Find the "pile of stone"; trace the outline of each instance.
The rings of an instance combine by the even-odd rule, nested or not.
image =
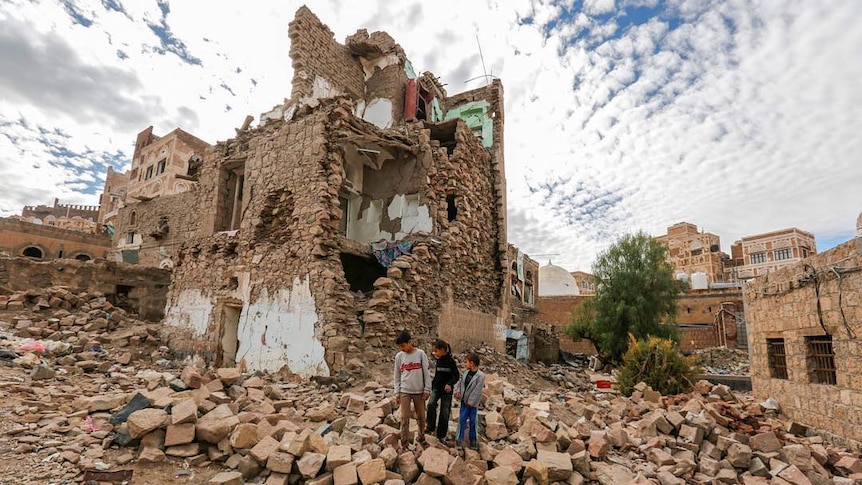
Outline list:
[[[693,352],[697,365],[703,368],[705,373],[719,375],[748,375],[750,368],[748,352],[743,350],[720,347],[711,347],[713,348],[698,349]]]
[[[591,388],[590,380],[583,367],[563,364],[526,363],[520,362],[510,355],[501,354],[494,349],[487,345],[482,344],[472,347],[468,350],[454,355],[462,369],[467,355],[472,352],[480,356],[483,372],[490,374],[497,374],[503,377],[510,383],[522,389],[534,391],[547,390],[557,387],[557,391],[561,393],[571,390],[587,390]]]
[[[0,364],[15,365],[30,369],[32,380],[50,379],[58,372],[66,375],[92,372],[105,373],[117,365],[126,365],[145,354],[144,343],[158,344],[157,325],[142,322],[123,309],[115,306],[102,295],[71,291],[63,286],[44,289],[35,289],[0,296]]]

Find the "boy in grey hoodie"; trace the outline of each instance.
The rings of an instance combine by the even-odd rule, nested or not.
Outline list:
[[[455,394],[455,398],[460,400],[460,407],[459,426],[457,436],[456,448],[461,449],[463,441],[465,428],[469,422],[469,430],[470,448],[478,450],[477,424],[478,414],[478,406],[480,405],[485,382],[485,374],[478,369],[480,358],[476,353],[470,353],[466,358],[465,366],[467,371],[459,382]]]
[[[401,426],[401,445],[407,447],[410,441],[409,428],[411,403],[418,423],[419,435],[419,443],[425,445],[426,414],[425,403],[430,394],[432,380],[430,373],[430,362],[424,351],[413,346],[410,333],[403,330],[397,337],[396,342],[400,350],[395,356],[394,371],[394,388],[395,398],[399,401]]]

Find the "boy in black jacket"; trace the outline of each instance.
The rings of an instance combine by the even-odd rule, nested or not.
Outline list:
[[[427,405],[426,434],[436,433],[437,438],[443,442],[447,434],[453,394],[453,388],[459,380],[460,376],[455,360],[451,355],[451,349],[448,343],[441,339],[437,339],[432,345],[432,353],[436,359],[435,373],[432,382],[431,394]],[[438,402],[440,407],[439,418],[437,414]]]

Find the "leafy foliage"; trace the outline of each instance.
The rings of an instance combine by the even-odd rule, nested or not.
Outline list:
[[[675,324],[676,299],[686,285],[674,278],[673,269],[667,258],[667,246],[643,232],[623,236],[606,250],[600,254],[592,269],[597,294],[575,310],[572,323],[566,329],[566,334],[575,339],[586,338],[592,341],[602,356],[616,363],[626,351],[629,343],[626,335],[631,333],[637,340],[655,336],[679,341]]]
[[[644,382],[654,390],[664,395],[673,395],[690,391],[692,387],[692,382],[697,369],[692,358],[687,358],[680,353],[673,341],[652,337],[646,340],[637,340],[629,334],[630,345],[628,350],[622,358],[622,363],[617,376],[617,389],[626,396],[630,396],[638,382]]]

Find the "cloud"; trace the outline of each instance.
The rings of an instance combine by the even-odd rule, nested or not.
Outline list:
[[[388,31],[403,48],[418,72],[432,70],[451,94],[484,85],[483,68],[476,37],[480,42],[486,71],[502,79],[505,89],[505,138],[509,239],[529,254],[555,253],[554,262],[572,270],[588,269],[596,254],[624,233],[642,229],[658,236],[674,223],[687,220],[721,236],[723,249],[742,236],[794,226],[816,233],[821,249],[851,235],[862,200],[859,194],[862,118],[862,63],[854,62],[862,50],[862,2],[835,0],[828,5],[795,0],[780,3],[749,0],[509,0],[415,2],[354,2],[315,0],[307,3],[340,41],[360,28]],[[292,74],[287,27],[297,7],[277,2],[236,3],[223,0],[207,1],[205,22],[199,5],[193,2],[94,0],[61,3],[44,0],[7,0],[0,14],[0,121],[0,170],[0,212],[7,214],[27,203],[46,203],[56,196],[93,204],[95,197],[72,189],[95,187],[108,164],[121,165],[130,157],[135,134],[152,123],[159,134],[181,127],[210,142],[229,138],[246,114],[258,115],[289,96]]]
[[[60,37],[40,34],[32,25],[7,18],[0,33],[0,94],[8,100],[43,106],[49,109],[69,116],[81,123],[101,122],[118,129],[131,129],[146,124],[151,118],[164,115],[165,111],[157,97],[139,95],[142,87],[134,73],[110,66],[92,66],[84,62],[73,48]]]

